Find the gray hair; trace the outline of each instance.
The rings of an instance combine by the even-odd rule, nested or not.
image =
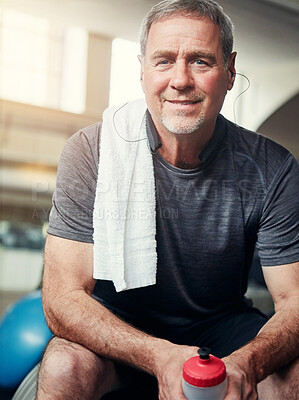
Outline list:
[[[224,64],[227,66],[230,55],[232,53],[233,43],[233,33],[234,27],[232,21],[224,12],[222,7],[213,0],[162,0],[151,9],[145,17],[142,23],[140,31],[140,42],[141,54],[144,58],[145,54],[148,36],[151,26],[155,21],[175,15],[181,15],[187,17],[194,17],[198,18],[203,17],[208,17],[210,20],[218,25],[220,29],[220,35],[222,46]]]

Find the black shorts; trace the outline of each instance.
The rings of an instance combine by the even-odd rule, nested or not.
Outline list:
[[[252,307],[247,307],[242,310],[226,315],[212,323],[208,324],[196,340],[187,344],[203,347],[209,347],[214,355],[220,358],[224,357],[243,346],[254,338],[262,327],[267,322],[268,318],[261,312],[257,309]]]
[[[250,307],[245,307],[244,309],[227,314],[220,318],[210,319],[204,326],[200,324],[200,333],[196,339],[186,341],[185,345],[192,345],[200,347],[210,347],[211,353],[220,358],[224,357],[243,346],[254,338],[262,327],[267,322],[268,318],[256,308]],[[157,390],[157,383],[155,378],[149,375],[131,368],[116,364],[116,368],[123,384],[127,391],[128,398],[135,399],[158,399]],[[194,336],[193,333],[190,337]]]

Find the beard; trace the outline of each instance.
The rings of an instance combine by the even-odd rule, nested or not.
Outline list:
[[[180,135],[188,135],[193,133],[197,131],[203,124],[205,120],[205,115],[204,111],[201,111],[197,118],[192,119],[187,111],[180,110],[174,115],[170,115],[162,108],[161,117],[161,122],[169,132]],[[204,100],[204,96],[200,94],[196,95],[192,95],[184,96],[185,100],[188,96],[188,101],[197,101],[201,102]],[[171,99],[174,100],[180,100],[179,98],[177,99]]]
[[[186,135],[191,134],[197,131],[203,124],[205,120],[205,116],[203,112],[199,115],[199,117],[193,121],[189,120],[184,112],[180,112],[172,117],[166,116],[163,112],[161,116],[161,121],[167,130],[175,134]]]

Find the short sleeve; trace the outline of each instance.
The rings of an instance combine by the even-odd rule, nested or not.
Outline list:
[[[99,153],[99,138],[100,124],[95,124],[76,133],[67,141],[60,158],[57,174],[56,188],[53,195],[52,206],[49,218],[49,222],[48,233],[57,236],[73,240],[91,243],[93,242],[93,208],[96,188]]]
[[[264,201],[259,227],[257,243],[257,247],[261,261],[262,266],[273,266],[293,263],[299,261],[299,170],[298,163],[290,153],[274,177],[267,191]]]

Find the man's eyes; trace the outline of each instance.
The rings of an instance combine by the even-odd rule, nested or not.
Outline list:
[[[202,66],[203,65],[204,66],[208,65],[207,62],[204,61],[199,59],[200,60],[196,60],[193,62],[195,65]]]
[[[167,65],[171,63],[171,61],[166,59],[162,59],[164,60],[159,60],[156,65]]]
[[[155,64],[157,67],[162,66],[167,66],[175,64],[175,61],[168,59],[162,59],[157,61],[156,62]],[[196,59],[198,60],[193,60],[188,63],[191,65],[201,67],[208,66],[208,63],[205,61],[201,59]]]

